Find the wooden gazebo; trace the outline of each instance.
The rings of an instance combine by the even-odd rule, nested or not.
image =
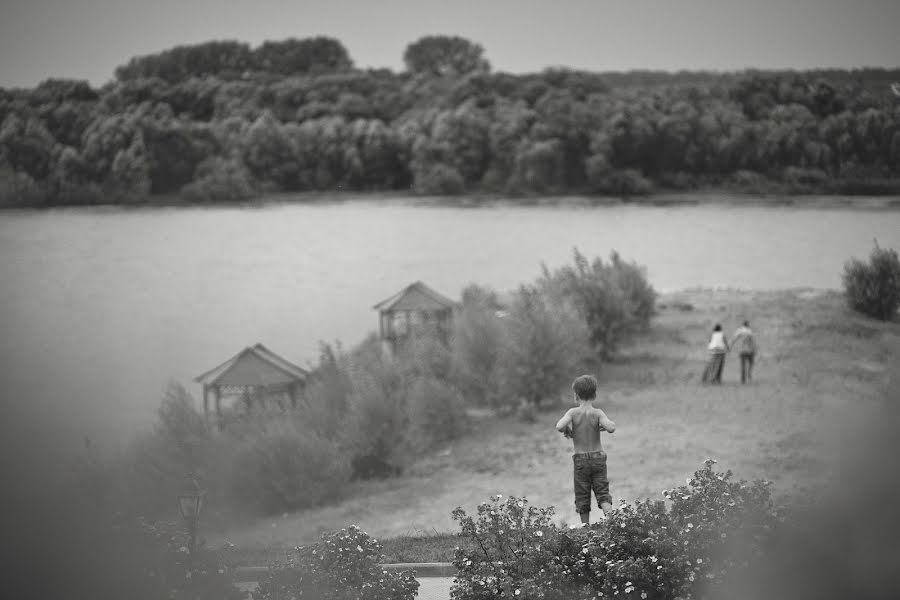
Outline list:
[[[265,402],[271,399],[284,409],[286,399],[292,407],[296,407],[298,395],[303,393],[309,373],[304,369],[292,363],[258,343],[254,346],[246,348],[232,358],[195,378],[195,382],[202,384],[204,416],[209,414],[209,394],[213,393],[216,415],[221,418],[221,402],[223,396],[241,396],[248,412],[251,410],[253,401]]]
[[[379,330],[381,339],[389,345],[392,350],[396,350],[401,343],[410,337],[425,332],[433,332],[446,341],[452,329],[454,312],[458,309],[459,303],[439,293],[420,281],[416,281],[396,294],[372,307],[379,312]]]

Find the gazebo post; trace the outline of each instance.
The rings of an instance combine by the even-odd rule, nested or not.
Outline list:
[[[203,403],[203,414],[205,418],[208,418],[209,409],[208,402],[208,385],[204,383],[202,387]]]
[[[289,396],[292,410],[296,410],[297,406],[296,383],[291,383],[288,388]]]
[[[221,422],[222,415],[221,408],[221,388],[218,384],[214,386],[215,405],[215,409],[217,418]]]

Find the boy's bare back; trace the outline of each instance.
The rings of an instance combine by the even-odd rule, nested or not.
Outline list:
[[[569,410],[563,418],[569,421],[569,429],[574,445],[574,453],[580,453],[597,452],[602,450],[602,446],[600,432],[606,430],[605,423],[614,427],[612,423],[602,410],[595,408],[589,403],[584,403],[583,405]]]

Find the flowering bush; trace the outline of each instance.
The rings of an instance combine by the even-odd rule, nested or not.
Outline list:
[[[187,538],[183,526],[169,522],[152,522],[141,522],[144,539],[149,542],[143,549],[147,553],[143,559],[148,566],[148,574],[151,581],[161,589],[168,592],[167,597],[173,600],[237,600],[245,598],[246,594],[234,586],[230,571],[223,565],[219,554],[199,544],[192,556],[189,551]]]
[[[488,599],[499,596],[540,599],[618,597],[647,600],[701,597],[724,581],[727,574],[765,551],[775,525],[783,519],[772,503],[767,482],[734,482],[730,471],[718,472],[713,469],[714,461],[708,460],[683,487],[663,491],[671,506],[662,501],[643,500],[630,505],[623,503],[598,525],[581,530],[558,529],[549,521],[553,509],[528,507],[524,499],[511,498],[502,503],[496,495],[490,503],[482,503],[474,519],[458,508],[452,514],[462,527],[462,533],[475,541],[475,550],[458,550],[454,563],[461,572],[451,594],[454,600]]]
[[[339,531],[324,534],[321,541],[313,545],[297,548],[297,554],[289,563],[273,567],[259,583],[259,587],[253,594],[254,600],[273,600],[277,598],[302,598],[308,600],[343,600],[347,598],[357,598],[363,600],[410,600],[415,597],[419,585],[411,572],[396,573],[387,571],[380,567],[378,562],[381,557],[381,545],[355,525]]]
[[[532,598],[591,598],[591,588],[584,577],[578,577],[574,571],[581,547],[581,541],[576,534],[557,529],[551,522],[553,509],[528,506],[527,499],[511,497],[504,501],[502,496],[498,495],[478,505],[476,517],[469,516],[460,508],[453,510],[453,518],[460,523],[463,535],[472,540],[474,550],[457,549],[453,564],[460,570],[450,596],[456,600],[494,599],[498,596]]]

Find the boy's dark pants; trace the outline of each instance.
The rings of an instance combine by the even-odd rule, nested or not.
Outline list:
[[[599,508],[604,502],[611,503],[607,473],[606,453],[602,451],[573,454],[574,472],[574,486],[576,510],[580,515],[591,511],[591,491],[592,489]]]
[[[754,353],[740,353],[741,373],[741,382],[744,383],[748,382],[751,378],[754,361]]]

